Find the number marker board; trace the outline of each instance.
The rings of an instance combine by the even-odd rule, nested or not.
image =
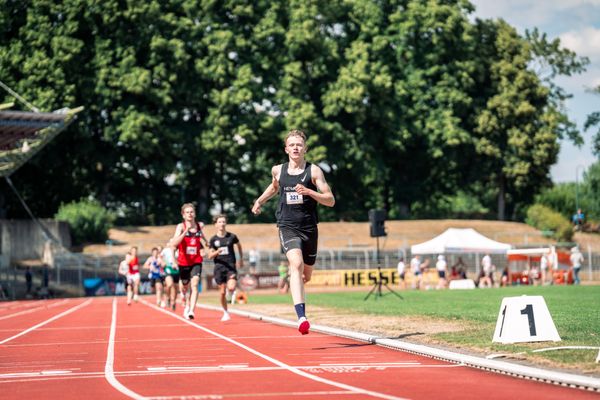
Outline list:
[[[509,343],[547,341],[562,341],[557,331],[544,299],[542,296],[520,296],[516,297],[506,297],[502,301],[492,342]]]

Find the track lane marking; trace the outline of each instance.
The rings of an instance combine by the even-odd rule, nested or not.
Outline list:
[[[169,375],[216,373],[230,373],[237,372],[241,373],[254,372],[281,371],[285,369],[275,366],[270,367],[256,367],[225,369],[216,367],[204,369],[189,369],[181,370],[174,368],[161,369],[161,367],[156,367],[156,369],[146,370],[134,370],[115,372],[115,376],[120,377],[141,377]],[[75,368],[71,368],[72,372],[64,375],[50,376],[42,376],[40,371],[30,372],[17,372],[0,374],[0,385],[6,383],[65,380],[88,378],[93,379],[100,378],[105,379],[105,371],[89,372],[74,372]],[[435,365],[405,366],[415,368],[431,368],[440,369],[466,367],[463,365]],[[327,371],[327,368],[315,365],[316,366],[298,366],[294,368],[303,369],[312,371],[319,370]],[[378,369],[375,367],[363,367],[363,369]]]
[[[92,299],[86,301],[59,314],[54,316],[47,320],[29,328],[15,335],[4,340],[0,341],[0,346],[8,342],[26,334],[33,331],[38,328],[56,320],[71,313],[80,309],[90,304]]]
[[[260,352],[235,340],[204,327],[182,317],[149,303],[142,299],[141,303],[147,306],[184,322],[189,325],[208,333],[241,348],[290,372],[321,383],[347,390],[354,393],[367,395],[373,397],[391,400],[408,400],[408,399],[396,396],[389,395],[349,385],[324,378],[305,372],[298,368],[285,363]]]
[[[27,314],[43,309],[48,309],[52,307],[55,307],[62,304],[66,302],[68,302],[68,300],[63,300],[59,302],[56,302],[48,306],[39,306],[25,310],[21,311],[15,313],[0,317],[0,320],[3,320],[18,316]]]
[[[107,355],[104,373],[106,379],[110,385],[123,394],[134,399],[145,399],[147,398],[129,389],[117,380],[114,373],[114,359],[115,355],[114,350],[116,332],[117,310],[117,298],[113,296],[111,324],[107,350]]]

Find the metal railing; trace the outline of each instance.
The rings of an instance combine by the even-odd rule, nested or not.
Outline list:
[[[61,252],[54,257],[54,267],[48,269],[48,281],[50,286],[61,287],[70,287],[72,293],[84,294],[83,283],[87,278],[118,279],[117,267],[123,256],[114,254],[101,256],[65,252]],[[372,248],[320,249],[315,266],[316,270],[367,269],[377,268],[379,262],[382,268],[396,268],[399,258],[403,257],[408,268],[411,256],[409,248],[399,248],[391,250],[380,250],[378,262],[376,249]],[[24,287],[23,270],[13,266],[0,268],[0,282],[5,298],[15,298],[19,292],[18,287]],[[251,267],[246,253],[244,259],[245,267],[240,272],[275,273],[284,255],[277,251],[260,251],[255,268]],[[580,276],[583,281],[600,281],[600,253],[592,253],[590,249],[584,249],[585,264],[582,268]],[[480,271],[480,260],[483,254],[466,254],[450,254],[446,256],[449,270],[457,261],[460,257],[466,266],[467,277],[476,278]],[[505,268],[508,262],[505,255],[491,254],[498,275]],[[204,274],[212,274],[212,262],[205,262]],[[429,268],[435,268],[435,254],[423,259],[430,258]],[[140,254],[140,260],[144,260],[149,254]]]

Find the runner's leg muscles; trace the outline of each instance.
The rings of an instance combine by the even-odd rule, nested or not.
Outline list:
[[[224,283],[220,284],[219,285],[220,295],[220,299],[222,307],[226,312],[227,310],[226,290],[226,284]]]
[[[305,303],[304,292],[303,276],[304,268],[304,263],[301,250],[299,249],[290,249],[286,254],[289,263],[290,283],[290,288],[294,304]]]
[[[198,296],[198,285],[200,281],[200,276],[197,275],[192,277],[190,282],[191,286],[190,307],[191,311],[195,308]]]

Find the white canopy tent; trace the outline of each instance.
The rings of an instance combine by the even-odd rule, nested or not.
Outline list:
[[[471,228],[464,229],[450,228],[438,236],[428,241],[411,246],[411,251],[412,255],[456,253],[479,253],[477,254],[488,253],[505,254],[512,246],[509,244],[498,242],[488,238]]]

